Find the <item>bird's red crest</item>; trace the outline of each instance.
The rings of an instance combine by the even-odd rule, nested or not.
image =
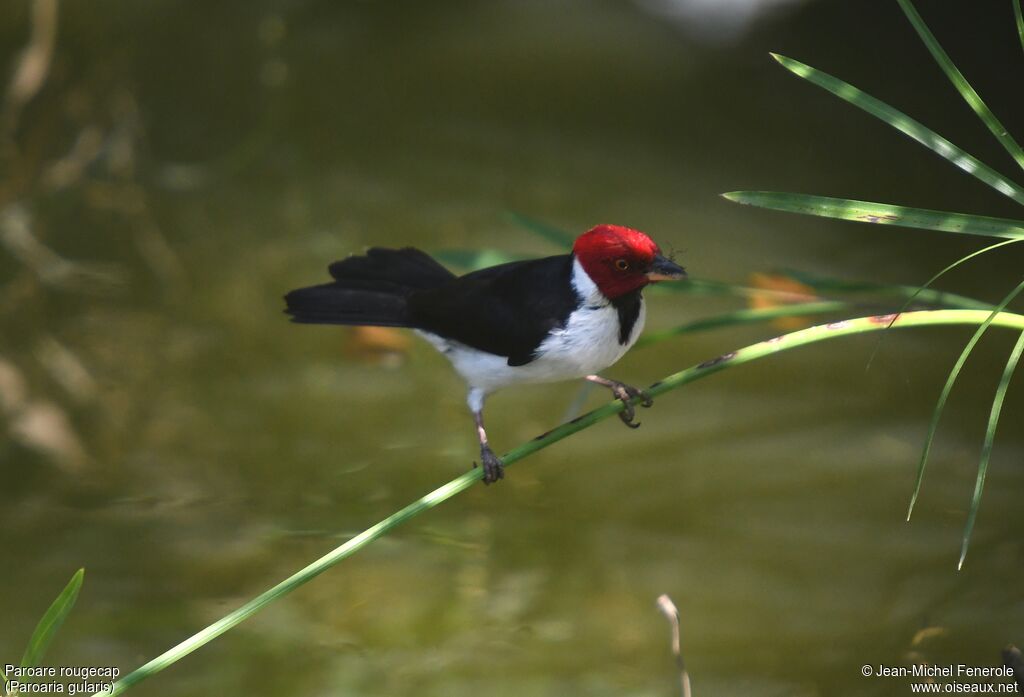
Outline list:
[[[578,237],[572,250],[583,268],[605,296],[612,299],[642,287],[649,282],[646,271],[660,251],[658,245],[645,233],[625,227],[612,225],[598,225]]]

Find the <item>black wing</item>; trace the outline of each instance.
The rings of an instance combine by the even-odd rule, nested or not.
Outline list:
[[[562,255],[547,258],[509,263],[487,268],[460,277],[442,287],[415,292],[409,299],[409,315],[413,326],[460,342],[474,348],[505,357],[511,366],[524,365],[533,360],[535,350],[553,329],[564,327],[570,314],[579,306],[579,299],[572,286],[572,255]]]

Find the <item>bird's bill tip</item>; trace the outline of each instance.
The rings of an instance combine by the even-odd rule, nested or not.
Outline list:
[[[672,261],[660,255],[657,255],[646,275],[650,282],[680,280],[686,278],[687,274],[684,268]]]

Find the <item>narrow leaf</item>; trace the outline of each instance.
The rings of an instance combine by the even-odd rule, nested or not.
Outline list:
[[[510,211],[507,215],[513,222],[562,249],[567,250],[572,248],[575,240],[573,235],[559,228],[519,213]]]
[[[936,291],[914,286],[898,285],[831,279],[797,271],[785,271],[790,275],[818,291],[895,295],[907,298],[913,296],[933,307],[992,310],[992,304],[984,302],[965,296],[945,291]]]
[[[866,223],[914,228],[991,237],[1024,238],[1024,221],[1018,220],[909,207],[856,200],[795,193],[756,191],[738,191],[721,194],[727,199],[737,203],[787,212]]]
[[[1024,151],[969,83],[952,61],[931,32],[910,0],[898,0],[899,4],[917,33],[940,67],[966,102],[993,134],[1000,143],[1021,167],[1024,168]]]
[[[1008,294],[977,329],[961,353],[949,375],[934,409],[918,467],[914,490],[909,505],[906,520],[910,519],[920,491],[927,462],[940,419],[953,386],[969,356],[980,339],[997,315],[1002,312],[1011,301],[1024,290],[1024,280],[1015,289]]]
[[[34,667],[38,665],[54,637],[73,607],[75,603],[84,578],[84,569],[79,569],[71,578],[69,582],[52,603],[35,628],[21,661],[21,667]]]
[[[1024,241],[1024,238],[1007,240],[990,245],[958,259],[935,274],[911,295],[897,313],[897,316],[903,313],[916,298],[927,290],[930,286],[947,273],[966,262],[979,256],[1004,246]]]
[[[980,505],[981,498],[997,427],[1002,407],[1009,384],[1024,351],[1024,333],[1022,333],[1016,343],[1007,362],[996,390],[986,430],[977,477],[963,537],[958,569],[962,568],[966,555]]]
[[[777,298],[781,301],[791,301],[799,294],[789,291],[781,291],[701,278],[689,277],[678,282],[654,285],[650,292],[676,294],[707,295],[712,296],[721,295],[748,298]],[[807,295],[806,300],[815,300],[815,296]]]
[[[968,261],[995,249],[1022,241],[1018,239],[1006,240],[990,245],[958,259],[935,274],[924,284],[910,295],[893,317],[888,325],[890,329],[899,316],[904,313],[915,299],[925,293],[930,286],[947,273]],[[868,370],[875,358],[887,333],[882,333],[867,363],[865,370]]]
[[[898,110],[839,79],[795,60],[773,53],[773,57],[788,70],[871,114],[940,155],[959,168],[1019,203],[1024,204],[1024,189],[927,127]]]
[[[1023,49],[1024,49],[1024,14],[1022,14],[1020,0],[1014,0],[1013,6],[1019,38]]]
[[[450,265],[471,271],[491,266],[519,260],[524,257],[509,254],[501,250],[493,249],[474,250],[464,249],[444,249],[434,253],[435,257],[446,265]]]
[[[783,269],[779,272],[791,277],[795,280],[808,286],[819,293],[848,293],[899,296],[905,298],[916,295],[920,301],[934,307],[992,310],[993,305],[969,297],[945,291],[923,290],[917,286],[885,284],[874,282],[856,281],[826,277],[798,270]]]
[[[649,333],[641,337],[635,344],[638,348],[652,345],[679,335],[733,326],[793,317],[797,317],[834,312],[852,307],[852,303],[841,301],[825,301],[797,303],[770,308],[746,309],[722,313],[710,317],[694,320],[665,330]]]

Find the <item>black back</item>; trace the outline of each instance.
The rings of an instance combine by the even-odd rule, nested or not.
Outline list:
[[[523,365],[533,360],[535,350],[553,329],[564,327],[570,314],[579,306],[580,300],[572,285],[572,255],[562,255],[547,258],[509,263],[483,269],[460,277],[438,288],[419,291],[409,297],[409,315],[412,326],[455,340],[474,348],[508,358],[509,366]]]

